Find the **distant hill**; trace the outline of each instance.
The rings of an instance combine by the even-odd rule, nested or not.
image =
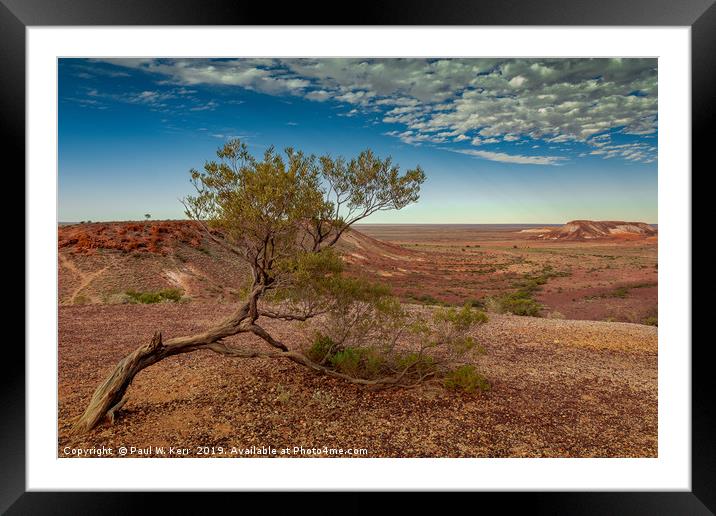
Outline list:
[[[69,224],[58,226],[59,280],[59,300],[60,304],[115,303],[130,302],[127,291],[156,292],[165,289],[176,289],[186,298],[202,300],[236,301],[249,277],[248,265],[210,238],[192,221],[170,221],[112,222]],[[389,265],[414,252],[400,246],[380,241],[351,229],[340,240],[337,247],[348,267],[360,268],[366,264]]]
[[[646,223],[641,222],[607,221],[573,220],[560,227],[554,228],[528,229],[522,232],[532,234],[534,238],[546,240],[566,240],[579,241],[601,239],[621,240],[625,239],[630,240],[656,237],[658,232],[656,228]]]

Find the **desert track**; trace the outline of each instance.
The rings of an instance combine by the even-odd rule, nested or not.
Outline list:
[[[77,299],[81,292],[86,288],[96,279],[108,269],[108,265],[102,268],[88,273],[82,271],[69,259],[61,253],[58,252],[60,264],[64,266],[73,273],[78,276],[80,280],[79,284],[68,297],[69,297],[69,304],[73,304],[77,302]]]

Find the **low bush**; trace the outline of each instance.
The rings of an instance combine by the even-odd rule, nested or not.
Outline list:
[[[644,324],[647,325],[654,326],[658,326],[658,317],[656,316],[649,316],[644,319]]]
[[[491,387],[486,378],[476,370],[474,366],[467,364],[456,368],[450,371],[445,375],[444,384],[446,388],[454,390],[461,390],[465,392],[471,393],[478,390],[483,391],[488,391]]]
[[[389,297],[382,297],[360,307],[361,318],[357,321],[353,309],[347,311],[346,315],[353,314],[350,322],[342,317],[327,321],[304,350],[307,357],[318,364],[351,377],[369,380],[392,377],[397,383],[408,384],[430,378],[442,378],[463,356],[484,354],[485,350],[469,333],[474,328],[487,322],[487,314],[466,305],[462,308],[442,307],[435,310],[429,320],[417,314],[404,311],[396,299]],[[407,349],[397,344],[399,337],[411,335],[422,343]]]
[[[658,308],[654,308],[649,310],[643,320],[643,324],[653,326],[658,326]]]
[[[546,318],[551,319],[565,319],[565,317],[561,312],[557,311],[550,311],[546,316]]]
[[[542,309],[542,305],[531,297],[531,292],[518,291],[513,293],[507,294],[499,298],[498,301],[501,312],[521,316],[527,316],[538,317]]]
[[[153,292],[152,291],[140,292],[133,290],[126,291],[126,294],[133,303],[151,304],[168,301],[177,302],[182,298],[182,291],[178,289],[167,288],[159,291]]]
[[[439,305],[443,303],[432,296],[427,294],[424,295],[420,295],[415,297],[415,299],[425,304],[430,305]]]
[[[500,313],[510,313],[515,315],[539,317],[544,307],[533,298],[533,294],[539,291],[547,282],[550,278],[569,276],[570,272],[554,271],[551,265],[545,265],[540,273],[526,275],[523,280],[512,285],[518,289],[514,292],[492,298],[486,301],[485,306],[494,311]]]
[[[310,347],[306,351],[306,355],[312,360],[318,363],[322,363],[330,358],[336,345],[330,337],[321,334],[317,334],[314,339]]]
[[[356,348],[348,347],[333,354],[329,359],[332,366],[338,371],[353,377],[365,377],[359,373],[361,373],[362,350]]]
[[[409,368],[419,376],[422,376],[432,374],[436,371],[436,364],[434,359],[430,356],[415,352],[410,352],[398,356],[396,362],[397,370],[402,371]]]
[[[629,288],[625,287],[620,287],[616,289],[611,293],[610,297],[621,298],[626,298],[629,292]]]
[[[486,300],[484,299],[470,299],[468,300],[467,300],[465,304],[466,304],[473,308],[484,310],[486,307]]]

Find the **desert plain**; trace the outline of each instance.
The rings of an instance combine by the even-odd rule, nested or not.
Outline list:
[[[166,338],[198,331],[231,312],[246,281],[247,269],[185,221],[62,224],[58,229],[59,325],[58,354],[58,457],[64,457],[68,448],[131,446],[152,449],[175,446],[189,450],[184,456],[202,456],[202,450],[260,447],[322,449],[361,449],[363,457],[655,457],[657,453],[657,236],[616,233],[608,238],[584,236],[554,239],[539,236],[556,228],[531,225],[358,225],[343,237],[340,248],[348,273],[384,283],[412,310],[430,312],[440,306],[470,305],[487,311],[489,322],[473,331],[486,353],[473,359],[492,386],[488,392],[452,392],[435,381],[410,389],[369,389],[311,372],[294,364],[262,358],[236,360],[205,351],[171,357],[139,373],[130,387],[128,400],[116,418],[81,436],[69,432],[97,386],[123,357],[160,330]],[[310,325],[271,320],[265,326],[290,346],[304,346],[312,333]],[[513,315],[499,301],[523,289],[529,284],[531,315]],[[139,303],[140,292],[173,292],[158,303]],[[254,337],[244,334],[229,338],[237,344]]]

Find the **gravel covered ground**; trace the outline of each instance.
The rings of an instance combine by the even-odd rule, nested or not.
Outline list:
[[[232,311],[229,304],[192,303],[188,304],[59,306],[58,457],[66,457],[69,450],[109,447],[115,457],[120,446],[144,448],[150,456],[165,456],[168,447],[192,457],[208,451],[212,457],[262,456],[261,449],[304,448],[365,449],[367,457],[655,457],[657,453],[657,328],[635,324],[560,320],[494,315],[475,334],[488,351],[475,362],[492,383],[491,392],[471,395],[450,392],[435,384],[408,390],[375,391],[314,374],[293,363],[268,359],[233,360],[205,350],[169,358],[139,373],[129,391],[129,399],[113,426],[105,425],[82,437],[69,435],[72,420],[80,415],[95,388],[123,356],[148,340],[157,328],[168,338],[199,330]],[[298,326],[283,322],[265,325],[288,343],[300,340]],[[249,336],[240,336],[235,342],[254,340]],[[141,456],[138,449],[127,456]],[[155,447],[166,447],[163,455]]]

